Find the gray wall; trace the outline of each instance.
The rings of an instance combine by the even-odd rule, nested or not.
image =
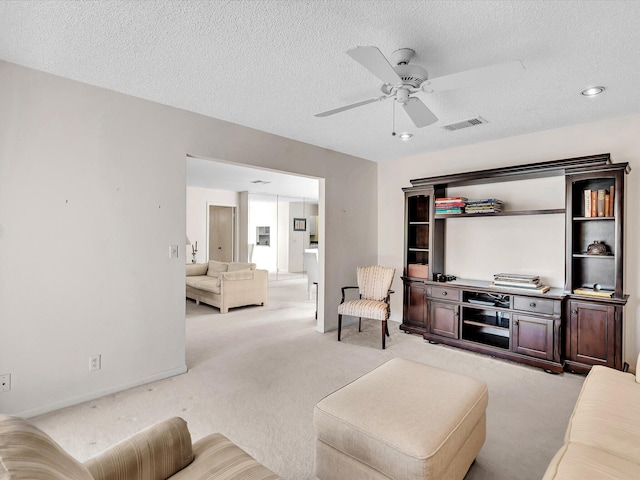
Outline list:
[[[236,162],[322,178],[320,211],[325,214],[321,252],[327,269],[319,275],[325,290],[320,292],[321,312],[320,330],[335,329],[340,286],[355,281],[355,266],[377,261],[377,167],[375,163],[206,117],[6,63],[0,62],[0,341],[0,374],[12,374],[12,391],[0,394],[0,412],[30,416],[185,371],[184,275],[185,255],[185,158],[187,154]],[[89,372],[89,355],[102,354],[102,370]],[[180,258],[169,259],[169,245],[180,245]]]

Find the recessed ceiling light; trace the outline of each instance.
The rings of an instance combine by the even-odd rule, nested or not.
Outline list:
[[[595,86],[597,87],[592,87],[585,90],[580,93],[584,96],[594,96],[603,93],[605,89],[605,87],[599,86]]]
[[[412,138],[413,136],[413,134],[407,132],[403,132],[398,135],[401,140],[406,141]]]

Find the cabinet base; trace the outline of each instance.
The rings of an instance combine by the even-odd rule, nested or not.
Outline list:
[[[540,368],[550,373],[563,373],[563,365],[559,362],[531,357],[503,349],[468,341],[456,339],[451,339],[426,333],[422,337],[430,343],[440,343],[475,352],[485,354],[504,359]]]
[[[422,327],[415,326],[402,323],[399,327],[399,329],[405,331],[405,333],[408,333],[422,335],[426,333],[426,328]]]

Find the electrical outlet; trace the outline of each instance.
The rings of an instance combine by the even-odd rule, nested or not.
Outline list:
[[[168,258],[178,258],[178,245],[170,245],[170,257]]]
[[[0,375],[0,392],[10,391],[11,389],[11,375],[9,374],[2,374],[4,375]]]
[[[98,354],[90,356],[90,365],[89,370],[92,371],[100,370],[101,368],[101,354]]]

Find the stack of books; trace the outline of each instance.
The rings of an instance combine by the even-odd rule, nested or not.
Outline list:
[[[535,275],[501,273],[494,275],[494,280],[491,285],[494,287],[514,289],[520,289],[524,291],[528,291],[540,293],[545,293],[551,288],[548,286],[542,285],[539,276]]]
[[[467,200],[467,198],[463,197],[447,197],[443,198],[437,198],[435,201],[435,214],[457,214],[464,213]]]
[[[497,213],[502,211],[503,203],[501,200],[495,199],[482,199],[478,200],[473,200],[467,201],[465,213],[476,213],[480,214],[485,213]]]
[[[574,294],[592,296],[604,298],[609,298],[613,297],[614,291],[612,290],[598,289],[586,287],[578,288],[573,291]]]

